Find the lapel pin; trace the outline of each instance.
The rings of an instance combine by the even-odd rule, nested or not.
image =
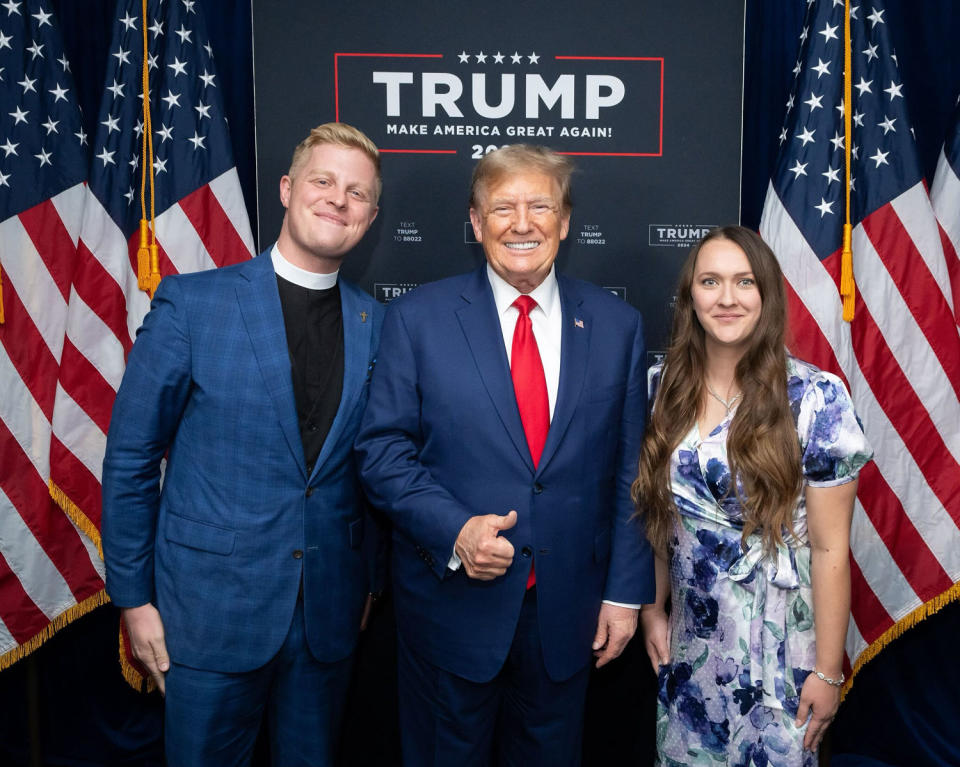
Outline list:
[[[582,319],[578,318],[574,318],[574,325],[580,329],[584,329],[584,323]]]
[[[364,311],[363,310],[360,314],[361,319],[362,323],[365,323],[367,319],[368,314]]]

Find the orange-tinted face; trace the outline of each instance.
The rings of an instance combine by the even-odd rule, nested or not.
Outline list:
[[[747,256],[741,248],[730,240],[714,238],[700,248],[695,265],[691,295],[696,315],[706,334],[706,347],[731,347],[744,351],[759,320],[762,303],[760,293]]]
[[[358,149],[331,144],[322,144],[313,148],[291,175],[282,176],[280,187],[280,200],[287,210],[277,245],[285,258],[301,268],[313,271],[334,271],[342,259],[363,237],[378,212],[376,197],[376,169],[368,156]]]
[[[496,181],[483,191],[476,208],[471,208],[470,216],[474,234],[483,247],[488,263],[499,276],[523,293],[528,293],[538,286],[548,274],[557,255],[560,241],[566,238],[569,228],[570,212],[563,210],[559,185],[553,177],[534,170],[521,170]]]

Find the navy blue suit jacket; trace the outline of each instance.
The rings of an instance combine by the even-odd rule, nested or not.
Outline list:
[[[518,411],[500,325],[484,266],[472,273],[426,285],[391,302],[385,319],[381,349],[357,446],[363,480],[372,502],[386,511],[394,523],[393,578],[399,632],[430,663],[478,683],[491,679],[504,663],[515,632],[532,555],[536,560],[538,612],[546,670],[555,681],[568,678],[589,662],[601,599],[635,604],[653,601],[652,557],[639,524],[632,517],[630,486],[636,474],[646,409],[645,356],[641,316],[629,304],[590,284],[558,276],[562,315],[561,368],[556,406],[538,469],[533,466]],[[513,564],[504,576],[485,583],[446,568],[459,532],[471,515],[506,512],[517,510],[517,526],[504,533],[516,549]]]
[[[344,381],[339,409],[312,473],[308,477],[298,423],[281,305],[270,255],[269,251],[250,261],[215,270],[163,279],[131,352],[113,410],[103,470],[103,538],[108,594],[119,607],[155,603],[164,622],[168,650],[175,663],[232,673],[260,667],[278,651],[290,626],[302,575],[307,639],[311,652],[318,660],[333,661],[347,656],[354,647],[369,577],[364,554],[364,504],[352,447],[365,404],[382,321],[382,306],[357,288],[340,279],[344,337]],[[167,457],[162,492],[159,485],[162,457]]]

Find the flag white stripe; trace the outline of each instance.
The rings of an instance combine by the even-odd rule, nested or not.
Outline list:
[[[845,645],[848,657],[853,661],[865,650],[868,644],[864,639],[855,622],[851,619],[848,623]]]
[[[942,293],[949,306],[953,308],[949,274],[948,274],[938,227],[927,193],[922,183],[918,183],[890,202],[905,230],[914,244]]]
[[[960,181],[942,150],[941,151],[931,191],[931,199],[936,215],[960,258]]]
[[[86,198],[86,183],[79,183],[56,195],[50,199],[75,247],[77,243],[83,216],[83,210]]]
[[[6,383],[4,394],[0,398],[0,417],[36,470],[45,481],[49,470],[50,424],[43,411],[24,381],[19,376],[5,349],[0,346],[0,380]]]
[[[119,388],[124,368],[124,355],[123,346],[110,329],[105,324],[98,314],[87,305],[74,289],[71,293],[69,320],[67,335],[71,342],[84,357],[98,370],[100,374],[115,391]]]
[[[251,256],[256,255],[254,243],[236,167],[232,167],[211,181],[209,187],[242,240]]]
[[[99,482],[101,481],[103,457],[105,452],[106,436],[84,410],[64,390],[58,383],[55,402],[56,420],[54,431],[58,439],[90,472]]]
[[[157,239],[169,259],[179,273],[204,270],[215,268],[216,264],[207,251],[199,235],[179,204],[175,203],[156,218],[156,227]]]
[[[851,529],[851,550],[855,552],[868,552],[869,556],[855,557],[857,564],[870,588],[888,612],[893,613],[900,611],[907,612],[920,604],[920,599],[891,555],[886,545],[873,525],[859,499],[855,503],[854,522]]]

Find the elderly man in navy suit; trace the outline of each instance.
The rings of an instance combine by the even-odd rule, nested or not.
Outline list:
[[[475,167],[469,217],[487,260],[476,272],[426,285],[392,302],[385,317],[382,347],[357,445],[363,480],[372,501],[387,512],[394,524],[393,579],[398,624],[401,728],[404,762],[409,765],[574,765],[580,762],[583,708],[592,652],[599,667],[618,656],[636,629],[638,607],[653,597],[652,559],[629,498],[640,449],[646,406],[645,355],[641,317],[631,306],[595,286],[557,274],[553,264],[571,219],[570,160],[541,147],[512,145],[486,155]]]
[[[264,712],[268,716],[274,765],[331,765],[353,653],[368,590],[363,501],[352,448],[366,400],[382,319],[380,304],[337,275],[343,258],[357,245],[375,219],[381,185],[378,150],[363,133],[345,124],[331,123],[317,127],[295,150],[289,172],[280,180],[280,199],[286,210],[278,242],[258,257],[231,267],[163,279],[135,343],[114,406],[103,470],[103,538],[109,596],[122,610],[134,653],[165,694],[167,762],[175,767],[248,764]],[[168,458],[161,489],[161,460]]]

